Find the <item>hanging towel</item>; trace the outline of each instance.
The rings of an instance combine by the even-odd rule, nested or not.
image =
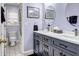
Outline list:
[[[1,23],[5,22],[4,12],[5,12],[3,7],[1,5]]]

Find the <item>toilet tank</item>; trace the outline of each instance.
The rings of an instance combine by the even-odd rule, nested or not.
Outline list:
[[[17,39],[16,31],[7,32],[9,33],[9,41],[16,41]]]

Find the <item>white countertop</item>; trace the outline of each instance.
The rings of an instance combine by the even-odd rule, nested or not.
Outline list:
[[[79,46],[79,36],[75,36],[71,34],[67,33],[58,34],[56,33],[43,31],[33,31],[37,33],[38,33],[51,37],[57,38],[61,40],[62,40],[76,44],[78,44]]]

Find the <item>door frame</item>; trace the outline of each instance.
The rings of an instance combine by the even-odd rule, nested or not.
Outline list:
[[[23,51],[22,52],[23,48],[23,44],[22,41],[23,41],[21,33],[20,32],[20,36],[21,40],[20,38],[21,42],[21,47],[20,48],[22,53]],[[7,21],[7,8],[5,4],[5,17]],[[19,8],[19,7],[18,6],[18,8]],[[19,19],[19,18],[18,17],[18,19]],[[21,20],[21,22],[22,22],[22,21]],[[20,27],[20,26],[19,25],[19,27]]]

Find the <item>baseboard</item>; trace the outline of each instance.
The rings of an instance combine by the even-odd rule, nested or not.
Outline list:
[[[30,51],[25,51],[24,54],[25,55],[27,56],[33,54],[33,50],[28,50]]]

